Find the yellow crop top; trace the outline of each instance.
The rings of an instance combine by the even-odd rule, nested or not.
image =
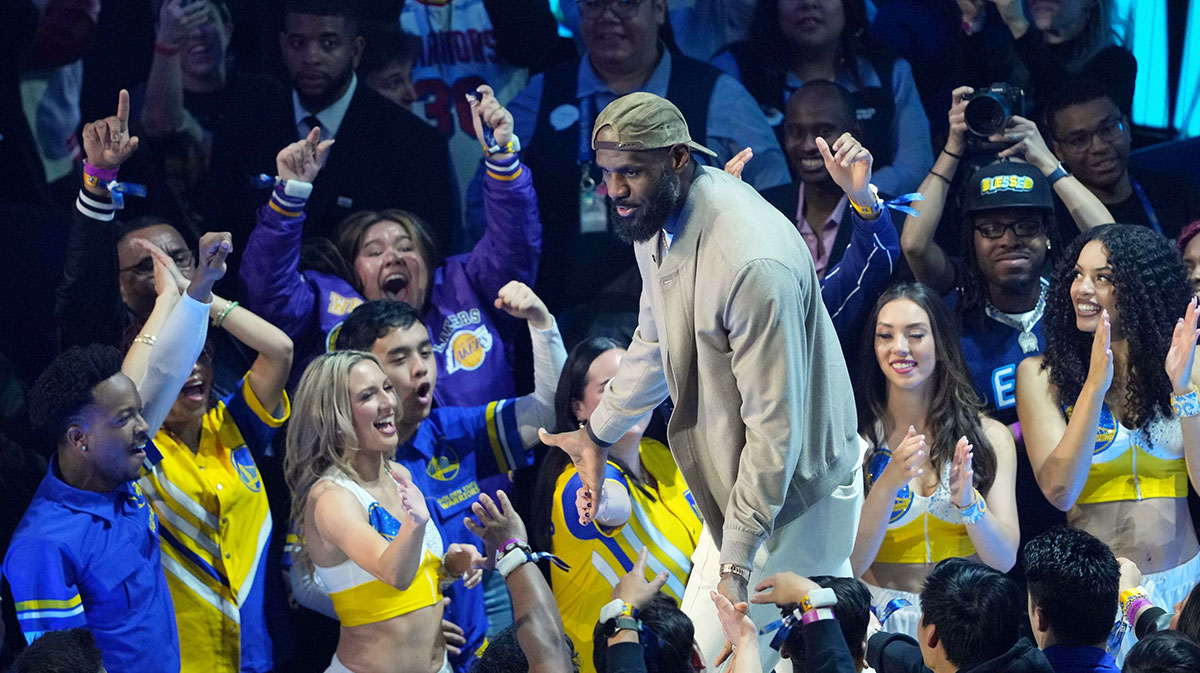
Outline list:
[[[940,484],[931,496],[922,496],[913,484],[907,484],[897,494],[884,538],[874,560],[883,563],[930,564],[952,557],[967,557],[977,554],[958,511],[950,501],[949,479],[950,463],[943,467]],[[870,484],[876,480],[891,459],[891,453],[887,446],[881,446],[868,454],[868,473]]]
[[[413,581],[407,589],[399,590],[381,581],[349,559],[339,565],[330,567],[314,566],[315,572],[327,590],[342,626],[355,626],[379,622],[438,603],[442,598],[439,581],[443,552],[442,537],[431,521],[425,528],[423,557]],[[402,524],[397,520],[363,488],[335,468],[319,480],[332,481],[353,493],[366,509],[370,525],[386,539],[392,540]]]
[[[1186,498],[1188,490],[1188,476],[1184,454],[1181,427],[1178,419],[1156,416],[1144,429],[1136,430],[1128,428],[1117,421],[1107,406],[1103,404],[1086,482],[1077,500],[1079,504],[1137,500],[1152,498]]]

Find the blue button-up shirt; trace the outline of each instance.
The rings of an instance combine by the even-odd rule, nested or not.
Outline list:
[[[11,587],[17,615],[26,639],[30,642],[47,631],[83,627],[92,631],[107,670],[128,673],[179,673],[180,655],[174,610],[161,564],[156,516],[136,483],[126,482],[112,492],[98,493],[76,489],[58,478],[56,457],[15,532],[4,559],[3,571]]]

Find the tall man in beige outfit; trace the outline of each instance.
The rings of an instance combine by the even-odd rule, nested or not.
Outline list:
[[[669,445],[705,521],[682,606],[696,625],[696,638],[711,665],[724,640],[708,591],[714,588],[735,603],[746,603],[749,585],[781,570],[847,576],[862,498],[856,415],[850,380],[834,328],[823,304],[811,254],[793,224],[739,179],[691,160],[692,151],[713,153],[692,141],[681,113],[671,102],[649,93],[634,93],[615,100],[597,118],[591,141],[603,171],[615,230],[633,244],[643,283],[638,329],[587,428],[552,436],[542,433],[543,442],[566,450],[576,464],[585,486],[579,512],[582,524],[592,521],[597,509],[608,447],[670,394],[675,406],[668,427]],[[871,155],[848,135],[837,141],[826,164],[854,202],[877,214],[882,206],[869,186]],[[753,605],[748,613],[760,627],[779,616],[774,606]],[[763,670],[770,670],[779,657],[763,641]]]

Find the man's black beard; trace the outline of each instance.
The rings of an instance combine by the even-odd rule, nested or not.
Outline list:
[[[294,85],[293,88],[301,102],[302,107],[307,111],[315,114],[325,110],[338,100],[344,92],[354,74],[354,69],[351,67],[335,78],[331,79],[328,87],[322,92],[316,96],[312,97],[304,95]]]
[[[654,196],[648,203],[637,209],[632,217],[622,217],[616,213],[617,202],[609,198],[609,218],[613,230],[619,239],[627,243],[636,243],[648,241],[658,233],[670,218],[674,211],[681,192],[680,178],[670,168],[664,168],[657,183]]]

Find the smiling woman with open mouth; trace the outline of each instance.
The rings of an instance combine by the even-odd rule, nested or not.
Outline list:
[[[1043,355],[1027,359],[1017,369],[1017,407],[1032,468],[1043,494],[1067,516],[1068,524],[1091,533],[1112,548],[1114,555],[1131,559],[1143,573],[1141,582],[1153,604],[1169,606],[1183,599],[1200,578],[1200,550],[1187,501],[1189,485],[1200,472],[1200,404],[1195,390],[1200,374],[1193,366],[1198,311],[1182,264],[1168,240],[1143,226],[1114,224],[1097,227],[1078,237],[1068,250],[1050,285],[1045,316],[1047,345]],[[1127,651],[1134,639],[1130,632],[1120,651]]]
[[[876,305],[863,344],[858,392],[860,438],[866,448],[864,465],[868,486],[851,561],[854,571],[868,583],[878,613],[894,612],[887,630],[916,635],[919,602],[916,596],[931,569],[948,557],[971,557],[1006,573],[1015,563],[1019,533],[1015,494],[1016,456],[1013,437],[1007,427],[983,413],[983,405],[972,385],[955,329],[940,298],[922,284],[901,284],[885,292]]]

